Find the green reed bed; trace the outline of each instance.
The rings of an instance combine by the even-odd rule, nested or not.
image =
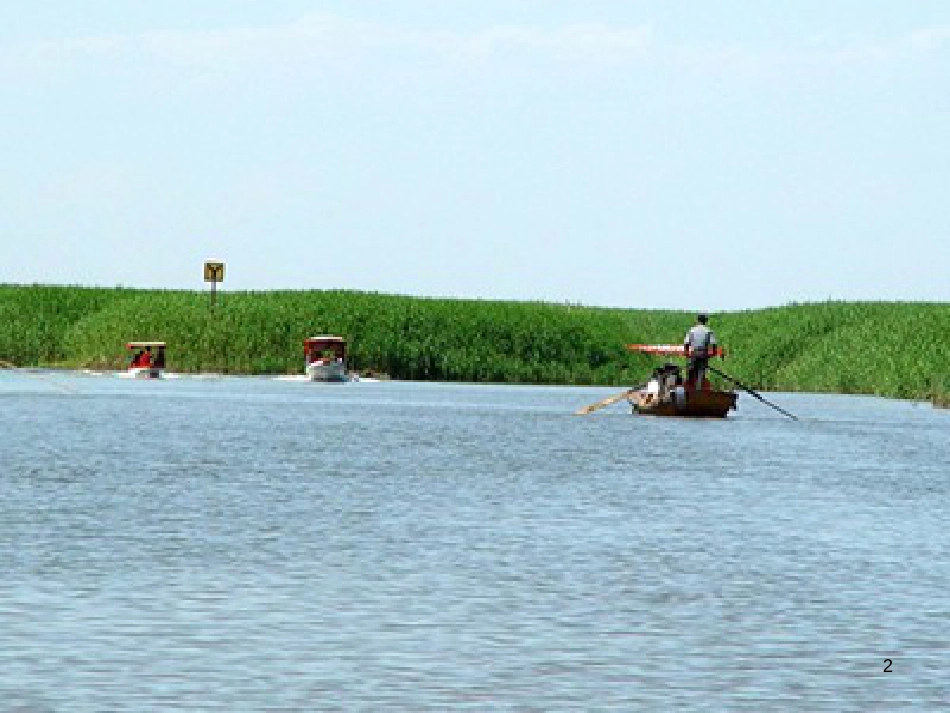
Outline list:
[[[63,336],[73,324],[84,316],[96,312],[112,302],[121,300],[134,293],[129,290],[36,285],[30,286],[0,285],[0,359],[18,366],[50,365],[64,361],[67,357],[64,347]]]
[[[732,345],[736,355],[733,367],[763,388],[869,394],[909,398],[927,398],[931,391],[934,377],[950,357],[950,319],[950,305],[919,303],[863,303],[830,302],[792,306],[724,316],[720,331],[725,342]]]
[[[350,347],[350,367],[358,371],[384,373],[398,379],[525,383],[629,385],[642,382],[661,359],[627,352],[625,343],[679,343],[695,315],[679,311],[606,309],[560,304],[418,298],[351,291],[223,292],[212,312],[205,292],[0,285],[0,359],[20,365],[51,365],[110,369],[124,367],[124,344],[131,339],[168,341],[168,368],[174,371],[255,374],[287,374],[303,372],[303,338],[325,332],[346,336]],[[749,385],[762,390],[818,391],[946,400],[947,381],[936,381],[950,363],[950,304],[825,302],[711,315],[711,324],[729,353],[718,367]]]
[[[933,390],[931,399],[934,406],[941,408],[950,408],[950,373],[945,373],[935,378]]]
[[[545,304],[414,298],[347,291],[297,291],[222,293],[214,310],[209,309],[207,294],[187,291],[126,291],[58,322],[58,331],[47,336],[59,345],[33,362],[97,368],[120,368],[124,363],[123,344],[131,339],[168,341],[168,367],[175,371],[262,374],[303,372],[303,338],[320,333],[340,334],[348,338],[352,369],[385,373],[395,378],[523,383],[625,383],[649,368],[649,360],[622,348],[630,317],[624,312]],[[28,319],[21,319],[9,331],[30,325]]]

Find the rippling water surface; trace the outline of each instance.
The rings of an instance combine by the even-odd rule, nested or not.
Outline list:
[[[473,710],[934,710],[950,706],[950,507],[950,413],[911,403],[864,398],[775,394],[771,398],[804,419],[794,423],[743,395],[738,413],[721,423],[635,418],[619,405],[584,418],[571,412],[613,392],[608,389],[508,387],[391,383],[324,385],[267,379],[174,379],[147,383],[94,375],[0,371],[0,710],[42,711]]]

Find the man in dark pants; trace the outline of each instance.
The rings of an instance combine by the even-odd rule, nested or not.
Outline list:
[[[714,333],[707,326],[708,318],[706,314],[700,313],[697,317],[697,323],[687,333],[684,340],[685,354],[690,359],[687,381],[695,390],[702,390],[710,356],[716,353],[717,341]]]

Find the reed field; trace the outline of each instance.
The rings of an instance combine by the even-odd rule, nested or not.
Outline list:
[[[0,360],[20,366],[124,369],[127,340],[166,340],[169,371],[241,374],[302,374],[304,337],[325,333],[338,334],[348,339],[350,369],[399,379],[540,384],[592,384],[626,386],[643,382],[660,359],[627,352],[626,343],[679,343],[695,316],[681,311],[613,309],[544,303],[420,298],[351,291],[220,292],[213,312],[206,292],[73,287],[0,285]],[[726,360],[716,366],[752,387],[769,390],[857,393],[950,401],[950,304],[823,302],[711,315],[710,324],[727,350]]]
[[[935,407],[944,408],[950,408],[950,372],[941,375],[935,378],[932,396],[932,402]]]

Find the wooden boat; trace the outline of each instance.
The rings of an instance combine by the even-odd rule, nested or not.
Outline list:
[[[725,418],[730,410],[735,410],[738,396],[735,391],[714,389],[708,379],[703,379],[702,384],[697,385],[684,381],[681,369],[678,365],[667,363],[655,371],[645,387],[628,392],[627,399],[635,413],[659,416],[698,418]],[[685,348],[680,345],[628,345],[629,350],[660,356],[685,356]],[[709,356],[722,356],[722,350],[716,347]]]
[[[320,335],[315,337],[308,338],[304,341],[305,357],[305,371],[310,380],[324,382],[344,382],[349,380],[346,369],[346,342],[342,337],[331,335]]]
[[[736,391],[715,389],[703,373],[690,374],[690,378],[683,380],[681,366],[668,362],[655,370],[646,385],[629,389],[578,409],[575,413],[579,415],[587,415],[607,406],[626,400],[631,404],[634,413],[659,416],[705,418],[725,418],[730,410],[736,409],[737,395]],[[706,364],[705,369],[728,381],[771,408],[793,420],[799,420],[795,415],[769,401],[756,391],[715,367]],[[684,345],[651,345],[635,344],[626,346],[632,351],[654,355],[687,357]],[[715,347],[709,351],[708,357],[724,356],[721,347]],[[703,382],[697,385],[691,382],[699,379]],[[698,372],[700,365],[694,365]]]
[[[126,346],[129,362],[127,373],[131,378],[152,379],[163,378],[165,367],[165,354],[166,344],[162,342],[128,342]]]
[[[681,386],[662,394],[643,389],[631,393],[628,397],[634,412],[645,415],[702,418],[725,418],[729,411],[736,408],[737,396],[735,392],[710,389],[688,390]]]

